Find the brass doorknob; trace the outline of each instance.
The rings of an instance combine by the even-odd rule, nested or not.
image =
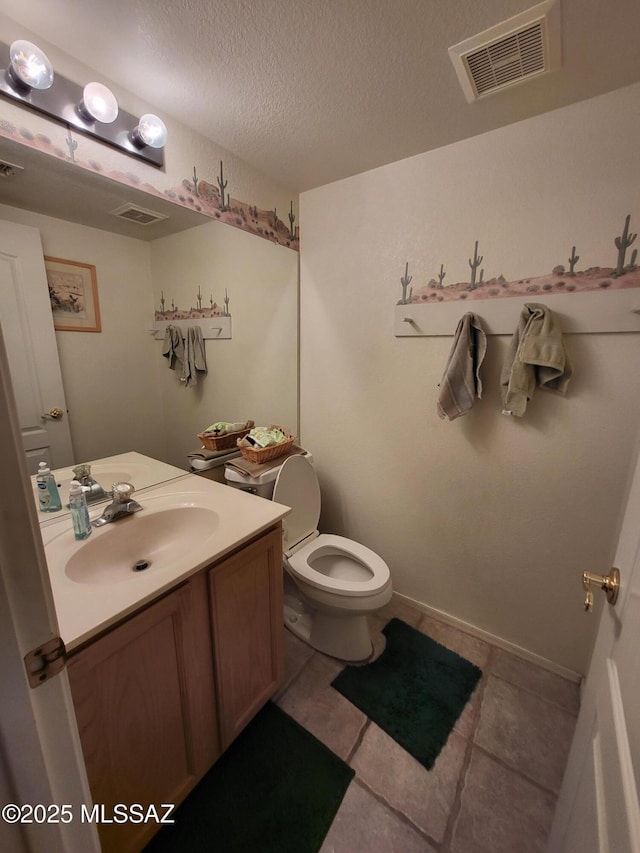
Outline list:
[[[50,420],[59,420],[63,418],[64,412],[61,408],[52,408],[49,412],[44,413],[40,416],[44,420],[52,419]]]
[[[594,597],[591,589],[591,585],[598,585],[605,593],[609,604],[615,605],[618,598],[620,583],[620,573],[618,569],[613,567],[607,576],[596,575],[586,571],[583,574],[583,585],[585,592],[584,609],[588,611],[593,609]]]

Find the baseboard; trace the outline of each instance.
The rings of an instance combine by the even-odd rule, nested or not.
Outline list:
[[[581,683],[583,679],[582,675],[545,658],[504,639],[476,627],[471,624],[409,597],[394,591],[393,596],[427,615],[511,653],[556,674],[576,683]]]

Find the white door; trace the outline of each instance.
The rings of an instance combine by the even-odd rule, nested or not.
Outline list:
[[[621,575],[621,589],[616,605],[604,604],[597,638],[587,678],[580,712],[548,846],[549,853],[640,853],[640,683],[640,456],[636,465],[614,562]],[[576,597],[580,595],[580,578],[576,578]],[[597,590],[593,594],[605,596]]]
[[[58,635],[58,626],[35,506],[27,474],[7,361],[0,331],[0,457],[3,485],[0,496],[0,729],[2,736],[0,755],[0,850],[15,853],[28,850],[32,853],[78,853],[99,853],[100,848],[95,825],[82,821],[82,806],[91,802],[66,670],[42,681],[35,688],[28,685],[24,656]]]
[[[40,461],[45,461],[53,468],[66,467],[73,464],[71,440],[46,277],[40,234],[37,229],[0,220],[0,320],[3,330],[29,474],[35,473]],[[47,418],[46,414],[59,409],[63,413],[59,419]]]

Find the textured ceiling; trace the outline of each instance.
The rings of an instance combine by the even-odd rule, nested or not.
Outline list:
[[[532,0],[193,0],[0,0],[0,11],[63,50],[234,153],[292,191],[301,191],[500,127],[640,80],[640,2],[636,0],[560,0],[562,23],[562,69],[468,105],[448,56],[447,48],[534,5]]]

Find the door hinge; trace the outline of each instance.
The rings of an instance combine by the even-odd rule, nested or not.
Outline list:
[[[63,670],[66,664],[67,654],[64,643],[60,637],[55,637],[26,654],[24,660],[28,679],[31,687],[37,687]]]

